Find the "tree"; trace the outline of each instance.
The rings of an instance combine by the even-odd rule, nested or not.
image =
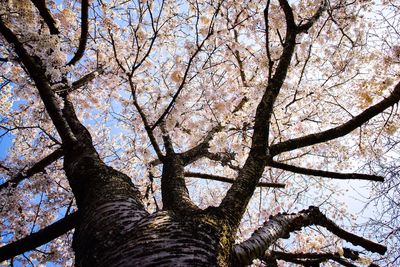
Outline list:
[[[383,182],[382,176],[351,171],[384,155],[384,137],[396,135],[398,116],[394,109],[400,98],[400,83],[397,84],[399,52],[395,37],[396,27],[381,28],[399,16],[383,10],[396,10],[396,2],[331,0],[327,1],[197,1],[88,1],[2,0],[0,17],[2,79],[1,118],[2,137],[12,139],[12,144],[0,166],[3,172],[1,222],[4,246],[0,248],[0,260],[40,263],[54,261],[66,265],[72,264],[72,252],[68,250],[70,230],[74,229],[72,244],[76,266],[100,266],[175,265],[179,266],[246,265],[257,259],[263,264],[275,266],[282,261],[313,267],[329,260],[345,266],[355,266],[353,261],[365,261],[357,249],[342,247],[342,239],[373,253],[385,254],[386,247],[345,229],[330,218],[340,221],[346,216],[332,195],[338,193],[326,178]],[[316,195],[315,206],[304,209],[308,195]],[[257,228],[260,218],[266,222],[248,238],[245,232]],[[379,9],[385,20],[379,22],[371,15]],[[208,184],[209,179],[230,184],[228,188],[218,183]],[[259,207],[250,201],[256,195],[260,198]],[[302,206],[303,210],[296,213],[286,212]],[[301,229],[315,225],[311,233]],[[315,185],[326,190],[309,189]],[[53,240],[49,245],[35,249]]]

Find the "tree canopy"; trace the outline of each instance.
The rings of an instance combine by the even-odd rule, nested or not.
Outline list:
[[[400,236],[397,216],[398,174],[400,75],[400,2],[393,0],[369,1],[339,0],[268,0],[264,1],[192,0],[173,1],[167,0],[78,0],[0,0],[0,135],[2,146],[0,157],[0,254],[12,251],[5,264],[13,262],[36,265],[51,262],[70,267],[74,262],[71,230],[75,227],[76,213],[83,200],[81,190],[67,175],[76,170],[64,164],[66,151],[80,142],[89,142],[105,164],[130,177],[147,212],[217,209],[233,228],[238,227],[234,250],[241,264],[266,264],[270,261],[311,266],[322,262],[347,266],[400,264],[396,243]],[[369,209],[377,208],[379,216],[369,221],[358,218],[348,210],[352,200],[343,197],[344,189],[355,195],[360,184],[363,193],[371,192]]]

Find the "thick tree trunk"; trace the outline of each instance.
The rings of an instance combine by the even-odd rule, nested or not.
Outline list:
[[[129,226],[124,228],[122,231],[117,229],[119,223],[115,222],[114,227],[111,226],[99,232],[91,231],[87,228],[78,230],[78,232],[75,236],[75,244],[74,248],[77,254],[76,263],[77,266],[208,266],[227,265],[227,259],[222,256],[221,237],[223,233],[218,225],[212,220],[207,221],[206,217],[186,215],[179,215],[166,211],[162,211],[145,217],[138,221],[131,223],[125,220]],[[96,235],[96,241],[99,240],[99,244],[95,242],[90,244],[86,240],[89,234],[87,230]],[[115,229],[115,232],[111,232],[111,229]],[[81,246],[76,245],[79,241]],[[87,249],[90,245],[91,249]]]
[[[129,177],[103,163],[93,148],[88,146],[67,151],[64,161],[64,166],[78,204],[79,214],[78,224],[75,230],[73,244],[77,266],[218,266],[228,265],[233,244],[232,231],[222,219],[212,213],[211,209],[204,211],[197,210],[182,212],[162,211],[149,215],[142,205],[140,193],[131,182]]]

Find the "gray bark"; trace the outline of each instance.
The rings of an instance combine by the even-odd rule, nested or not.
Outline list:
[[[220,232],[219,227],[211,222],[206,222],[200,217],[189,214],[185,216],[179,216],[171,212],[163,211],[145,217],[137,221],[133,219],[126,218],[125,225],[118,225],[114,224],[109,232],[102,231],[99,235],[99,240],[103,246],[93,243],[89,245],[97,248],[90,251],[93,254],[78,258],[76,262],[77,266],[216,266],[217,262]],[[87,238],[87,232],[81,231],[83,239]],[[79,234],[74,237],[79,239]]]
[[[324,227],[332,233],[356,246],[360,246],[369,251],[380,253],[382,256],[386,251],[386,247],[382,245],[363,238],[346,231],[338,226],[324,215],[317,207],[309,207],[309,209],[301,211],[296,214],[279,214],[275,216],[271,216],[269,220],[265,222],[263,226],[253,233],[249,239],[239,244],[234,247],[235,262],[238,264],[250,264],[253,259],[259,259],[264,257],[268,248],[280,238],[288,238],[291,232],[299,230],[303,227],[314,225],[319,225]]]

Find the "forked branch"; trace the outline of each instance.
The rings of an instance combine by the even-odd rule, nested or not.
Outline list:
[[[323,0],[321,5],[320,5],[318,9],[311,18],[307,19],[307,22],[303,24],[301,24],[297,26],[297,30],[299,33],[302,32],[307,33],[307,32],[317,20],[321,17],[322,13],[326,10],[328,5],[328,1],[327,0]]]
[[[192,148],[180,154],[180,156],[182,159],[183,163],[185,166],[201,158],[206,157],[210,158],[210,159],[214,156],[208,151],[210,144],[211,140],[213,139],[214,135],[222,130],[222,126],[216,125],[218,126],[213,127],[207,134],[206,136],[199,144]]]
[[[237,227],[250,199],[253,194],[258,182],[262,175],[268,159],[269,138],[270,122],[275,102],[279,94],[286,77],[295,49],[297,36],[300,32],[296,23],[292,8],[287,0],[279,0],[280,6],[284,13],[286,24],[286,35],[284,40],[282,53],[274,73],[269,80],[260,102],[257,106],[254,123],[254,128],[251,147],[248,158],[239,173],[237,178],[221,203],[220,207],[235,227]],[[315,15],[315,19],[311,20],[310,27],[321,15],[324,9],[322,6]],[[267,17],[268,13],[263,15]],[[267,6],[266,12],[269,10]]]

